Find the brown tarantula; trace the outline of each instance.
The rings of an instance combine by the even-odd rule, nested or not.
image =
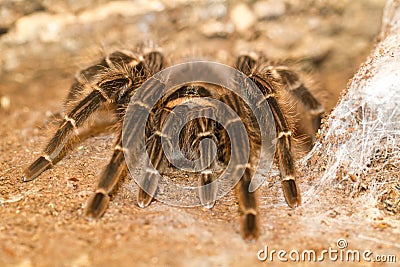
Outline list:
[[[117,130],[117,136],[113,154],[111,160],[101,173],[97,187],[86,208],[86,215],[92,218],[100,218],[106,210],[109,200],[109,195],[113,190],[126,167],[122,137],[122,125],[129,104],[137,89],[154,74],[164,69],[164,58],[161,52],[156,50],[137,52],[122,50],[111,53],[100,62],[83,70],[77,75],[66,101],[70,108],[41,156],[24,171],[23,181],[31,181],[52,166],[69,141],[77,135],[77,129],[83,126],[90,116],[103,107],[107,107],[114,111],[117,118],[114,123]],[[252,54],[238,56],[235,68],[245,74],[261,91],[272,112],[276,129],[276,157],[279,164],[283,191],[287,203],[291,208],[300,205],[301,199],[296,177],[295,165],[292,149],[294,125],[287,107],[281,99],[281,91],[286,91],[301,103],[312,116],[314,130],[319,129],[323,108],[294,71],[284,66],[268,64],[268,61]],[[247,118],[246,107],[236,95],[227,90],[200,83],[191,83],[176,88],[172,93],[158,101],[157,105],[151,108],[139,101],[133,104],[140,108],[144,108],[151,114],[146,125],[146,149],[152,164],[156,170],[162,172],[165,159],[161,144],[161,128],[166,116],[176,106],[207,97],[216,98],[228,105],[242,118],[249,136],[250,152],[249,163],[236,167],[243,168],[243,175],[236,186],[241,216],[241,231],[244,238],[257,238],[259,234],[256,193],[249,191],[249,185],[256,168],[254,159],[259,153],[260,143],[259,132],[253,119]],[[200,172],[200,185],[206,185],[215,180],[214,168],[217,161],[225,165],[233,156],[230,149],[231,143],[224,130],[213,118],[201,117],[189,122],[183,129],[179,136],[179,143],[182,150],[198,153],[200,140],[207,137],[217,143],[217,155],[208,167]],[[157,180],[153,179],[154,172],[149,169],[146,173],[145,183],[139,188],[137,199],[138,204],[141,208],[149,205],[157,191]],[[207,207],[212,207],[215,200],[212,196],[213,187],[202,187],[199,196],[202,204]],[[203,155],[211,155],[209,150]],[[134,128],[136,122],[132,122]]]

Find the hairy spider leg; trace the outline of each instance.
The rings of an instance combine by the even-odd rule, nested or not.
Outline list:
[[[269,64],[268,69],[272,76],[282,83],[285,89],[301,102],[304,108],[310,113],[313,118],[312,121],[313,131],[317,132],[321,125],[321,121],[322,117],[325,112],[324,108],[321,104],[313,95],[306,86],[297,73],[286,66],[278,65],[280,66],[270,65]],[[247,75],[251,75],[252,71],[256,71],[257,63],[256,55],[253,53],[239,56],[236,63],[237,68]]]
[[[126,168],[126,163],[124,153],[124,149],[122,141],[122,125],[124,121],[126,111],[133,95],[138,85],[130,89],[125,91],[124,94],[120,95],[117,102],[116,112],[119,119],[117,124],[118,126],[118,136],[112,157],[110,161],[101,174],[94,194],[88,201],[86,209],[86,215],[91,218],[98,218],[103,215],[107,208],[109,200],[109,195],[113,190],[118,182],[123,172]],[[150,75],[151,75],[162,69],[163,56],[157,50],[144,55],[144,60],[145,66],[136,69],[141,70],[146,68]],[[140,101],[133,104],[133,109],[146,111],[137,113],[142,117],[137,120],[126,121],[130,125],[126,126],[134,133],[139,133],[141,129],[138,129],[139,125],[137,121],[146,119],[146,114],[151,110],[145,103],[145,99],[143,99],[144,103]],[[136,139],[145,137],[138,134],[130,134],[127,142],[137,146],[141,143]],[[142,71],[141,75],[146,75]],[[125,60],[129,60],[129,58],[125,58]]]
[[[113,73],[112,75],[108,75],[101,80],[102,81],[93,86],[93,91],[87,96],[65,116],[58,129],[44,150],[44,155],[41,156],[28,167],[24,172],[23,181],[30,181],[34,179],[51,166],[53,161],[59,154],[67,142],[70,138],[76,136],[77,129],[82,126],[87,119],[104,104],[108,102],[108,103],[113,101],[114,92],[124,87],[128,87],[132,85],[132,80],[121,73]]]
[[[237,164],[235,167],[235,172],[243,172],[242,176],[236,186],[236,190],[238,197],[239,205],[239,209],[241,216],[241,233],[244,239],[256,239],[260,233],[260,227],[259,225],[257,195],[256,191],[250,192],[250,184],[255,172],[254,161],[257,157],[253,155],[248,160],[247,164]],[[244,133],[240,131],[232,131],[236,134],[233,136],[236,148],[231,145],[232,147],[230,154],[229,153],[231,162],[244,162],[242,158],[243,154],[240,148],[244,148],[247,146],[242,142],[247,139],[250,139],[250,154],[252,154],[258,150],[252,143],[260,141],[255,139],[256,137],[251,134],[248,115],[245,113],[239,96],[233,93],[229,94],[224,94],[221,98],[221,100],[234,110],[239,116],[241,120],[232,121],[225,127],[229,133],[229,128],[242,123],[246,126],[247,136],[240,136]]]
[[[216,176],[215,172],[216,162],[216,156],[210,142],[218,144],[216,137],[216,122],[212,119],[214,116],[213,106],[211,106],[202,108],[199,118],[195,120],[197,130],[195,134],[194,139],[191,143],[191,151],[199,151],[200,157],[199,165],[198,167],[201,171],[199,179],[199,197],[203,206],[207,208],[212,208],[215,203],[217,195],[217,183],[215,181]],[[207,142],[202,144],[203,140]]]
[[[292,131],[288,119],[284,114],[280,105],[277,99],[276,88],[278,86],[269,76],[264,73],[251,73],[250,78],[260,89],[263,93],[265,97],[263,101],[267,101],[271,109],[275,121],[277,136],[277,153],[281,177],[282,179],[282,186],[285,199],[288,205],[293,208],[301,204],[301,198],[299,189],[296,183],[296,178],[295,167],[292,149]]]
[[[148,139],[146,143],[147,151],[149,157],[147,162],[145,164],[145,172],[144,177],[140,177],[139,188],[137,197],[137,201],[138,205],[142,208],[146,207],[150,204],[156,193],[158,186],[159,176],[163,169],[164,165],[162,164],[165,159],[165,155],[162,148],[162,140],[168,144],[168,149],[171,149],[172,145],[170,145],[170,137],[166,135],[161,132],[161,128],[163,123],[162,118],[168,114],[173,115],[174,113],[168,109],[163,108],[154,114],[154,120],[151,121],[160,123],[153,123],[152,128],[152,133]]]
[[[295,98],[299,100],[306,109],[313,117],[312,123],[314,132],[317,132],[321,125],[322,116],[325,112],[324,108],[321,104],[311,93],[297,74],[292,70],[285,66],[273,66],[271,70],[273,77],[279,76],[282,83],[287,91],[291,93]]]

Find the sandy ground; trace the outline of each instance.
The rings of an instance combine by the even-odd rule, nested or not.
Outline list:
[[[339,187],[325,187],[323,191],[313,197],[319,174],[299,166],[299,177],[306,201],[304,205],[293,210],[286,206],[275,171],[258,193],[262,223],[262,234],[256,242],[244,242],[239,233],[238,207],[236,197],[231,193],[219,200],[213,209],[171,207],[155,201],[147,209],[141,209],[136,205],[135,184],[127,177],[114,196],[104,217],[98,221],[87,221],[83,216],[84,206],[95,186],[98,174],[111,155],[114,134],[109,132],[85,138],[53,168],[47,171],[34,181],[25,184],[21,179],[23,169],[39,156],[55,126],[54,120],[62,110],[62,104],[77,69],[91,63],[102,46],[108,52],[112,47],[135,43],[141,40],[156,40],[172,59],[196,55],[226,63],[232,63],[232,56],[244,50],[262,50],[272,57],[283,57],[299,61],[304,70],[312,69],[321,87],[325,89],[325,100],[328,110],[334,106],[342,89],[373,46],[379,28],[384,1],[325,1],[280,1],[286,6],[271,14],[260,14],[262,7],[255,5],[272,1],[247,1],[244,7],[250,9],[250,26],[245,27],[246,18],[237,19],[233,10],[244,6],[238,2],[205,2],[197,7],[183,2],[133,2],[144,8],[132,10],[132,15],[107,5],[106,1],[81,1],[82,5],[74,9],[57,1],[34,1],[31,10],[23,10],[7,1],[1,4],[2,10],[15,10],[8,24],[1,25],[0,116],[0,266],[247,266],[272,264],[269,259],[263,263],[257,259],[257,252],[267,246],[271,250],[313,249],[319,253],[325,249],[338,249],[337,241],[344,238],[348,243],[348,249],[364,251],[371,250],[376,255],[396,255],[400,262],[399,245],[400,229],[398,218],[383,212],[362,193],[355,194]],[[362,262],[365,266],[382,266],[386,264]],[[55,28],[46,28],[48,20],[55,22]],[[322,264],[330,266],[333,262],[325,258]],[[71,20],[60,12],[69,12]],[[279,261],[274,257],[273,265],[279,265]],[[105,10],[111,14],[101,17]],[[394,262],[385,266],[397,266]]]

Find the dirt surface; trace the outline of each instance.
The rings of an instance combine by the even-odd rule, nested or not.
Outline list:
[[[171,207],[155,201],[147,209],[140,209],[136,204],[136,185],[127,177],[112,200],[104,217],[98,221],[87,221],[83,215],[85,204],[94,189],[99,172],[112,155],[113,133],[107,132],[84,139],[56,165],[32,182],[24,183],[21,179],[23,169],[38,157],[56,126],[54,122],[63,109],[62,105],[77,69],[92,63],[105,52],[110,52],[116,47],[132,47],[143,41],[152,40],[162,47],[171,62],[194,57],[232,64],[237,53],[251,50],[262,51],[271,58],[284,58],[298,61],[299,67],[307,71],[312,70],[321,89],[328,110],[334,106],[343,88],[373,47],[380,25],[384,0],[336,1],[302,1],[298,0],[229,2],[215,1],[190,2],[184,1],[67,1],[70,5],[58,0],[14,1],[5,0],[0,3],[0,256],[0,266],[246,266],[270,264],[269,260],[260,263],[256,253],[267,246],[271,250],[314,249],[318,253],[327,248],[337,249],[337,241],[342,238],[348,241],[348,249],[370,250],[376,255],[396,255],[400,261],[400,227],[396,217],[383,212],[357,189],[357,194],[348,190],[351,186],[327,188],[314,199],[311,194],[320,173],[304,171],[311,169],[300,165],[299,176],[306,203],[293,211],[285,204],[276,170],[258,192],[263,234],[254,242],[243,241],[240,235],[237,199],[233,193],[219,200],[213,209]],[[369,217],[361,217],[359,210],[368,210]],[[323,264],[330,266],[333,262],[325,258]],[[385,264],[363,262],[372,266],[380,266]],[[274,257],[273,265],[281,263]]]

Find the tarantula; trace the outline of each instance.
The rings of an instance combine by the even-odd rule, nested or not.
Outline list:
[[[86,215],[91,218],[100,218],[107,208],[110,196],[126,166],[122,141],[122,126],[128,105],[138,88],[153,75],[165,67],[163,54],[157,50],[136,52],[123,50],[111,53],[98,63],[83,70],[77,75],[65,103],[70,107],[55,133],[46,146],[42,155],[24,171],[23,181],[31,181],[51,166],[65,149],[68,142],[77,135],[77,129],[83,126],[90,116],[103,107],[107,107],[115,112],[116,117],[115,124],[117,131],[117,136],[111,160],[101,173],[95,192],[88,202],[86,208]],[[323,107],[308,90],[298,74],[284,66],[268,64],[268,61],[253,54],[245,54],[237,58],[235,68],[245,74],[261,91],[272,112],[276,129],[276,157],[279,164],[283,192],[287,204],[292,208],[300,205],[301,199],[299,189],[296,183],[296,174],[292,148],[294,127],[286,106],[280,98],[280,91],[286,91],[299,100],[314,118],[313,128],[319,129]],[[241,232],[244,239],[258,238],[259,232],[256,194],[248,190],[251,179],[255,171],[254,157],[259,153],[259,131],[251,118],[246,118],[245,106],[236,95],[199,82],[181,86],[159,101],[155,107],[145,107],[142,102],[136,103],[137,107],[146,108],[151,114],[146,126],[146,147],[151,163],[157,171],[162,172],[165,159],[160,142],[161,134],[159,130],[166,117],[175,106],[208,97],[217,98],[233,108],[243,120],[249,136],[251,158],[250,156],[248,164],[236,167],[244,169],[243,175],[236,187],[241,215]],[[211,164],[200,173],[200,185],[207,185],[215,180],[214,168],[217,161],[226,164],[233,156],[230,152],[230,141],[221,125],[209,118],[203,117],[191,121],[185,126],[179,136],[179,144],[183,150],[198,154],[199,142],[204,138],[209,138],[218,144],[218,155],[214,161],[210,160]],[[140,207],[148,206],[157,192],[157,182],[152,171],[148,170],[145,175],[145,183],[138,189],[137,202]],[[214,203],[212,187],[204,187],[199,194],[202,204],[207,207],[212,207]],[[203,151],[207,156],[209,151]]]

